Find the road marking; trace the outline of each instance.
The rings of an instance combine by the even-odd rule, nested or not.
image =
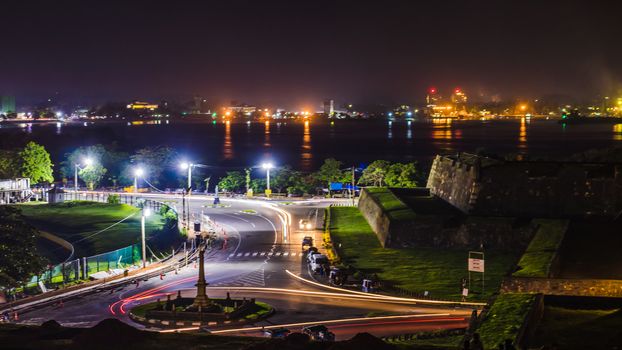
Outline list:
[[[279,257],[280,255],[281,257],[281,252],[277,252],[276,254],[275,252],[275,256]]]
[[[229,257],[231,257],[235,256],[235,253],[231,253],[230,255],[229,253]]]
[[[258,255],[258,252],[255,252],[251,255],[254,257]]]
[[[266,253],[265,252],[261,252],[260,255],[260,256],[264,256]]]
[[[289,252],[284,252],[283,255],[285,257],[289,255]]]
[[[238,253],[237,256],[238,257],[242,256],[244,254],[242,253]]]
[[[269,252],[268,255],[269,256],[271,257],[274,253],[273,252]]]
[[[248,252],[244,254],[245,257],[250,256],[250,254],[252,253]]]

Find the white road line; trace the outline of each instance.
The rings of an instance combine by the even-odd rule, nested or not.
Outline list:
[[[258,255],[258,252],[255,252],[251,255],[254,257]]]
[[[242,253],[238,253],[237,256],[238,257],[242,256],[244,254]]]
[[[264,256],[266,253],[265,252],[261,252],[260,255],[260,256]]]
[[[245,257],[250,256],[250,254],[252,253],[248,252],[244,254]]]
[[[283,255],[285,257],[287,257],[289,254],[289,252],[284,252]]]

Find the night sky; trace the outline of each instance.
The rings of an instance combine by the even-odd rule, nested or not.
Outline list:
[[[617,1],[456,1],[412,1],[379,1],[374,6],[359,2],[321,2],[218,1],[216,6],[207,1],[132,2],[90,1],[74,2],[52,1],[18,1],[1,4],[0,94],[16,95],[19,103],[35,102],[57,92],[67,101],[79,103],[132,99],[184,99],[197,94],[214,101],[236,101],[289,107],[316,106],[327,97],[341,102],[366,103],[420,102],[429,86],[444,90],[461,87],[474,99],[486,100],[496,93],[502,98],[537,97],[546,94],[567,94],[584,99],[617,91],[622,80],[622,8]]]

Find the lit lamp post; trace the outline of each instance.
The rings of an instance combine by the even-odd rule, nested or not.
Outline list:
[[[151,212],[150,208],[143,207],[142,211],[141,220],[141,229],[142,251],[142,264],[144,269],[146,266],[146,249],[145,228],[145,221],[146,217],[150,216]]]
[[[188,172],[187,177],[187,186],[188,194],[191,194],[192,174],[192,167],[196,165],[195,164],[184,162],[183,161],[180,165],[180,167],[182,170],[186,170],[186,168]]]
[[[270,197],[271,193],[270,184],[270,169],[271,169],[275,166],[271,163],[267,162],[262,164],[262,168],[266,170],[266,181],[267,185],[266,188],[265,193],[267,197]]]
[[[136,168],[134,171],[134,176],[135,174],[134,181],[134,191],[132,192],[137,193],[138,191],[138,178],[143,176],[144,174],[144,170],[141,168]]]
[[[75,163],[74,184],[74,190],[77,194],[78,188],[78,170],[81,169],[82,169],[78,163]],[[84,166],[87,167],[93,164],[93,160],[90,158],[85,158],[84,161]]]

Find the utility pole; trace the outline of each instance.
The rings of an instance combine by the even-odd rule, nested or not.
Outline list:
[[[354,207],[355,201],[355,167],[353,164],[352,169],[351,186],[351,193],[352,203]]]

